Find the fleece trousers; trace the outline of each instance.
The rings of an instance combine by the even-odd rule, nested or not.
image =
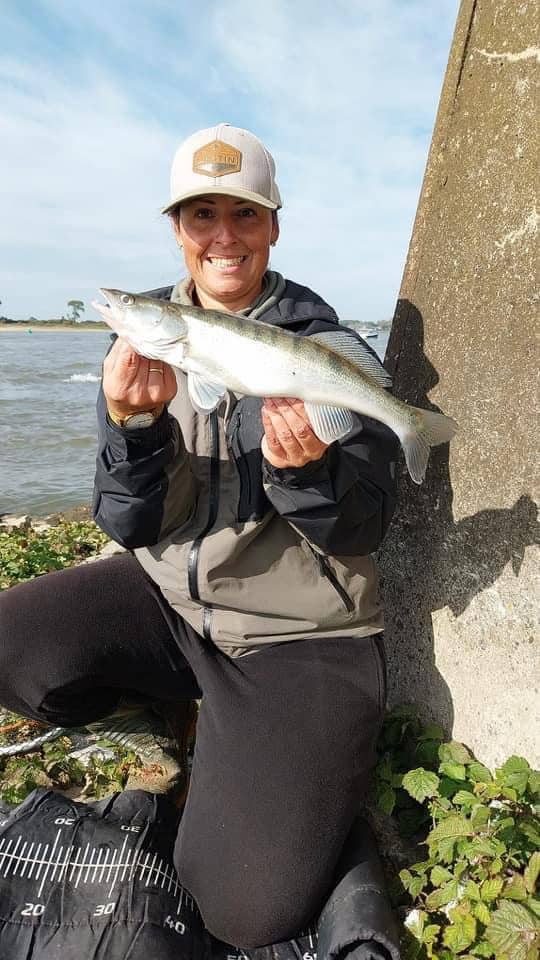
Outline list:
[[[208,931],[221,940],[246,949],[294,937],[317,916],[331,890],[338,860],[368,781],[385,704],[385,664],[382,636],[310,639],[277,644],[233,660],[200,636],[174,611],[131,553],[42,576],[0,594],[0,703],[21,714],[57,725],[76,726],[100,719],[113,712],[122,696],[137,694],[171,702],[202,697],[189,792],[177,835],[174,858],[180,881],[195,898]]]

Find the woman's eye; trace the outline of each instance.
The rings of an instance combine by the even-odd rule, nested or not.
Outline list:
[[[254,208],[242,208],[239,212],[240,217],[244,218],[248,218],[256,216]]]
[[[199,219],[208,219],[212,217],[213,211],[208,208],[200,208],[195,211],[195,217]]]

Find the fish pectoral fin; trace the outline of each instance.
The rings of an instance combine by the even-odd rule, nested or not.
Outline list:
[[[188,383],[188,391],[191,402],[195,409],[204,414],[207,414],[215,410],[226,394],[227,389],[224,385],[207,380],[201,375],[191,371],[187,375]]]
[[[304,406],[314,432],[323,443],[329,444],[349,433],[354,424],[352,413],[348,409],[332,407],[305,402]]]
[[[310,338],[322,344],[359,367],[362,372],[367,375],[380,386],[389,389],[392,385],[392,379],[377,356],[350,331],[338,329],[334,331],[327,331],[315,334]]]

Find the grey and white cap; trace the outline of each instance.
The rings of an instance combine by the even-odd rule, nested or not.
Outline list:
[[[245,129],[234,127],[225,122],[219,125],[196,132],[181,144],[174,157],[171,171],[170,190],[171,200],[160,212],[166,214],[181,202],[200,195],[222,194],[252,201],[274,210],[282,207],[281,198],[275,179],[275,163],[269,151],[255,135]]]

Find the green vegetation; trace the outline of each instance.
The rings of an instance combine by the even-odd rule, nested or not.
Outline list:
[[[388,715],[379,744],[379,760],[376,771],[375,790],[378,806],[396,820],[402,835],[427,848],[427,856],[401,870],[393,891],[397,907],[406,908],[403,960],[470,960],[481,957],[497,960],[537,960],[540,948],[540,902],[535,895],[540,866],[540,776],[522,757],[511,756],[494,774],[476,760],[463,744],[453,741],[445,743],[442,729],[434,723],[422,724],[414,710],[405,708]]]
[[[17,528],[8,533],[0,533],[0,590],[4,589],[37,576],[72,565],[98,552],[109,539],[94,523],[89,521],[69,522],[64,521],[39,533],[31,528]]]

